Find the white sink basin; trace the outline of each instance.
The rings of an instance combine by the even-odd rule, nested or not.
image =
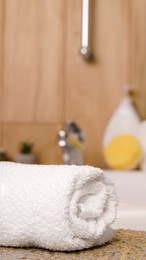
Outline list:
[[[145,230],[146,232],[146,172],[138,171],[117,171],[105,170],[105,172],[106,176],[112,180],[115,185],[116,190],[119,202],[119,205],[117,214],[117,218],[114,224],[113,223],[113,228],[123,228],[137,230]]]

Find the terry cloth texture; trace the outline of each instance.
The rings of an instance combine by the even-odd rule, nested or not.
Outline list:
[[[54,252],[49,250],[39,249],[27,249],[0,247],[0,260],[146,260],[146,232],[144,231],[121,230],[114,231],[114,236],[113,240],[109,243],[100,247],[95,247],[90,249],[74,252]]]
[[[100,169],[89,166],[67,166],[63,165],[59,166],[43,165],[30,165],[5,162],[0,162],[0,246],[27,247],[40,247],[52,250],[64,251],[79,250],[90,247],[103,244],[112,239],[112,229],[109,227],[114,220],[116,215],[117,201],[113,185],[104,175]]]

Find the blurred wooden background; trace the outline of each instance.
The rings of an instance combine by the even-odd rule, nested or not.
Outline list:
[[[38,156],[40,163],[47,163],[56,164],[61,163],[61,152],[57,144],[57,133],[66,119],[73,119],[82,127],[86,135],[86,164],[105,167],[102,152],[102,141],[105,128],[112,114],[116,108],[123,94],[122,86],[126,83],[132,84],[135,91],[133,97],[136,106],[142,118],[146,118],[146,88],[145,84],[146,72],[146,49],[145,38],[146,25],[145,21],[146,11],[146,0],[140,0],[91,0],[91,14],[92,18],[91,31],[91,44],[94,55],[93,61],[89,63],[83,60],[79,53],[81,42],[81,0],[0,0],[0,146],[4,147],[12,160],[18,149],[18,143],[25,140],[29,140],[35,143],[35,151]]]

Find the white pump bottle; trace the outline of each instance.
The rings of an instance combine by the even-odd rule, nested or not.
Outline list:
[[[124,88],[124,96],[121,101],[117,109],[114,113],[107,126],[105,132],[103,140],[103,147],[106,147],[109,142],[116,136],[123,134],[131,134],[135,135],[135,130],[141,121],[139,116],[134,106],[133,105],[130,95],[130,89],[128,85],[125,85]]]

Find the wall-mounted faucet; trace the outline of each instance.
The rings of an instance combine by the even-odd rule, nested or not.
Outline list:
[[[83,165],[83,161],[84,145],[84,134],[83,132],[77,124],[71,120],[67,120],[64,125],[64,129],[59,131],[58,134],[58,145],[63,149],[62,154],[62,160],[64,164],[73,165],[71,164],[79,165]]]

